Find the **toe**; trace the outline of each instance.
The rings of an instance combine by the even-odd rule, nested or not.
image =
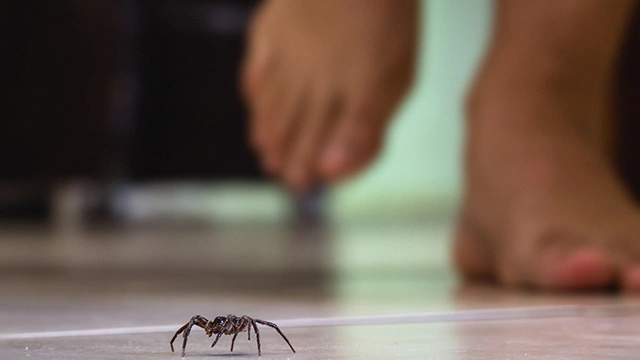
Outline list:
[[[493,278],[493,271],[491,258],[487,250],[488,243],[481,241],[484,240],[465,223],[461,223],[458,227],[454,239],[453,260],[456,268],[465,279],[472,280],[481,280]]]
[[[278,92],[284,87],[283,80],[283,75],[275,65],[271,71],[257,74],[250,76],[258,80],[252,80],[254,89],[252,94],[247,97],[247,106],[249,113],[249,143],[256,151],[262,151],[265,147],[274,110],[277,108],[278,100]]]
[[[304,119],[307,114],[303,111],[305,100],[308,95],[303,84],[297,83],[290,83],[282,95],[281,98],[282,103],[278,111],[277,115],[273,116],[273,121],[270,134],[268,141],[269,150],[266,154],[265,161],[267,171],[273,175],[278,175],[283,171],[286,164],[286,160],[292,156],[287,152],[293,149],[292,145],[297,131],[302,125],[299,120]]]
[[[311,186],[315,179],[317,172],[314,166],[321,145],[334,116],[334,111],[336,104],[336,92],[328,85],[320,86],[316,87],[314,97],[310,100],[312,105],[309,110],[305,115],[305,119],[300,121],[300,125],[292,139],[292,147],[288,152],[288,157],[284,175],[285,181],[290,187],[299,190],[303,190]]]
[[[634,265],[629,267],[624,271],[621,282],[622,288],[627,291],[636,292],[640,292],[640,265]]]
[[[565,252],[551,251],[541,256],[534,281],[535,285],[543,289],[556,290],[595,290],[605,288],[613,285],[616,279],[616,271],[604,252],[597,249],[584,248]]]
[[[337,122],[328,141],[323,148],[319,161],[318,168],[324,180],[329,181],[335,181],[349,176],[360,170],[374,159],[381,147],[386,119],[374,111],[372,109],[361,111],[345,111]]]

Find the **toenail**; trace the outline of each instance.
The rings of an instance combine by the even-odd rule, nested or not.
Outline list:
[[[340,144],[333,144],[328,147],[323,156],[321,165],[323,169],[326,169],[326,171],[333,172],[339,171],[345,165],[347,161],[347,152],[344,145]]]
[[[609,286],[614,279],[614,270],[612,266],[607,260],[604,254],[600,251],[589,249],[583,249],[569,255],[555,256],[551,255],[540,264],[541,268],[540,270],[539,285],[543,287],[559,289],[594,289]]]

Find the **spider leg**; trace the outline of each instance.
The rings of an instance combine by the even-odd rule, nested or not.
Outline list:
[[[252,340],[251,339],[251,324],[252,318],[249,317],[245,315],[245,316],[242,317],[242,322],[243,320],[242,326],[243,330],[245,328],[247,329],[248,337],[248,341]]]
[[[229,314],[227,317],[225,328],[226,333],[228,334],[237,333],[237,330],[236,325],[238,325],[233,322],[234,318],[238,318],[235,315]]]
[[[260,335],[259,330],[257,326],[256,321],[253,319],[251,319],[251,325],[253,326],[256,336],[257,345],[258,349],[258,354],[260,358],[261,355],[261,350]]]
[[[233,329],[233,324],[232,320],[234,316],[230,314],[226,318],[224,328],[220,329],[220,331],[217,335],[215,340],[214,341],[211,346],[213,348],[217,343],[223,334],[231,334],[229,330]]]
[[[178,335],[181,333],[189,326],[190,322],[184,325],[175,333],[170,341],[170,343],[171,351],[174,352],[174,348],[173,344]]]
[[[186,328],[185,329],[183,333],[183,337],[184,337],[181,356],[184,357],[185,355],[186,347],[189,335],[193,326],[196,325],[200,327],[204,328],[208,320],[198,315],[196,315],[182,328]]]
[[[276,330],[287,343],[291,349],[295,354],[295,350],[287,338],[282,332],[276,324],[274,323],[258,319],[255,319],[254,321],[261,324],[268,326]]]
[[[211,346],[213,348],[224,333],[223,331],[220,331],[217,335],[214,341]]]
[[[235,333],[232,339],[230,351],[231,352],[233,351],[234,345],[235,340],[238,334],[237,332],[236,335]]]

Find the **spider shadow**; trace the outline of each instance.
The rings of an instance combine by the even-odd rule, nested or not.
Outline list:
[[[246,352],[232,352],[234,353],[228,352],[230,353],[207,353],[189,354],[188,353],[186,357],[229,357],[227,358],[240,357],[257,356],[257,351],[256,353]]]
[[[247,357],[258,358],[257,352],[253,352],[249,351],[245,352],[237,352],[233,352],[223,353],[187,353],[185,358],[203,358],[208,357],[225,358],[236,358]],[[285,354],[285,352],[281,353],[276,351],[277,352],[272,352],[268,354],[262,353],[262,356],[277,355]]]

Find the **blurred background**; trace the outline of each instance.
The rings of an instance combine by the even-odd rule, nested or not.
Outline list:
[[[463,127],[462,101],[490,33],[492,1],[438,0],[422,1],[419,71],[414,88],[396,115],[384,153],[369,170],[349,182],[295,196],[261,174],[254,155],[247,146],[245,112],[237,88],[237,73],[244,46],[245,30],[257,1],[241,0],[101,0],[28,1],[4,0],[0,2],[1,65],[0,136],[0,273],[4,276],[28,273],[77,278],[126,274],[129,280],[140,274],[157,279],[198,273],[237,285],[243,280],[254,286],[268,286],[284,282],[290,287],[327,283],[326,279],[355,279],[361,274],[425,274],[431,271],[454,282],[453,275],[439,271],[448,267],[448,242],[460,195]],[[339,284],[349,291],[367,291],[367,282],[360,288],[347,281]],[[430,286],[420,278],[420,292]]]
[[[555,357],[633,358],[637,352],[637,322],[627,311],[607,310],[599,305],[636,304],[638,299],[524,292],[459,282],[449,260],[451,237],[461,196],[464,96],[490,37],[494,0],[421,0],[418,70],[415,85],[395,115],[383,153],[367,171],[348,181],[295,196],[262,174],[246,140],[246,116],[236,80],[244,46],[245,31],[259,0],[0,0],[0,359],[176,358],[167,345],[174,327],[198,313],[210,318],[234,312],[271,320],[292,319],[310,325],[309,318],[432,312],[444,324],[410,324],[406,317],[395,326],[373,326],[291,327],[283,329],[303,358],[427,358],[450,359]],[[618,130],[620,163],[640,197],[640,174],[637,170],[637,112],[622,112],[623,120]],[[624,106],[637,110],[637,42],[630,42],[620,76]],[[264,329],[263,356],[279,358],[292,355],[273,331]],[[211,351],[198,333],[190,341],[189,356],[226,355],[226,343]],[[571,317],[543,320],[529,306],[571,313]],[[233,354],[235,358],[256,358],[253,344],[243,344]],[[500,322],[509,307],[520,321]],[[473,310],[462,315],[473,321],[457,321],[458,310]],[[584,313],[582,305],[597,305]],[[494,308],[494,317],[483,317]]]

